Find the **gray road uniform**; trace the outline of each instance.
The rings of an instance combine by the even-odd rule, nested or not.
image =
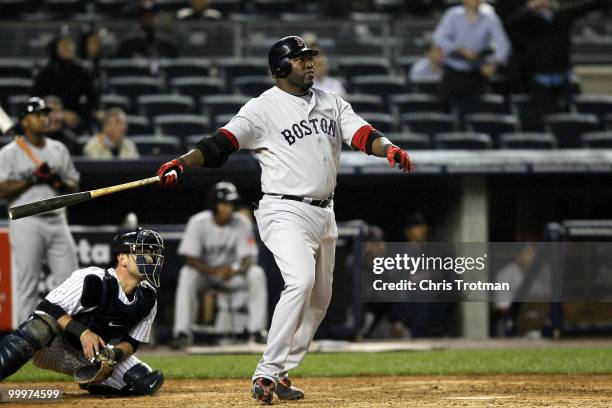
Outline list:
[[[43,260],[45,260],[50,268],[56,286],[64,280],[78,267],[75,245],[66,221],[65,209],[57,210],[17,220],[11,220],[9,224],[9,233],[13,263],[12,280],[16,283],[13,287],[13,296],[15,300],[15,313],[14,320],[18,322],[24,321],[35,308],[39,301],[37,291]],[[63,180],[77,182],[81,179],[68,150],[62,143],[46,137],[45,145],[41,148],[28,144],[34,155],[42,162],[47,162],[52,172],[58,174]],[[36,169],[33,160],[13,141],[0,150],[0,182],[26,179]],[[46,184],[35,184],[9,203],[10,207],[57,196],[58,192]]]

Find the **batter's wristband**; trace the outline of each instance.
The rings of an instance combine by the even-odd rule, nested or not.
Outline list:
[[[80,340],[81,335],[87,330],[87,327],[78,322],[73,319],[66,325],[65,330],[64,328],[65,333],[70,334],[74,336],[78,339]]]

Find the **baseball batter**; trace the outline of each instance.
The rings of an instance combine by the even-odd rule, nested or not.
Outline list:
[[[255,214],[262,239],[274,256],[286,284],[272,318],[266,350],[253,375],[252,396],[270,404],[275,392],[280,399],[300,399],[305,394],[291,384],[287,373],[302,361],[330,303],[337,232],[333,209],[333,199],[342,141],[367,154],[386,158],[392,167],[398,162],[399,168],[412,172],[412,164],[407,153],[392,143],[353,111],[351,105],[335,94],[312,88],[314,76],[313,58],[319,51],[307,47],[301,37],[291,36],[280,40],[271,47],[268,58],[271,71],[277,85],[249,101],[222,129],[198,142],[190,152],[161,166],[158,172],[162,183],[167,186],[174,184],[185,169],[199,166],[218,167],[224,164],[230,154],[240,149],[252,149],[261,165],[261,185],[264,195]]]
[[[240,291],[235,295],[246,292],[246,303],[248,312],[247,329],[251,336],[256,336],[267,328],[267,285],[265,271],[255,263],[258,253],[257,247],[251,226],[244,216],[234,211],[234,205],[239,199],[239,194],[234,184],[227,182],[219,182],[213,186],[209,193],[209,210],[199,212],[190,218],[177,252],[185,258],[186,264],[180,270],[175,299],[174,328],[174,346],[179,347],[189,344],[191,337],[191,326],[195,321],[197,306],[197,292],[206,288],[210,288],[229,293]],[[233,299],[231,303],[236,304],[243,298],[235,300],[230,296],[222,299]]]
[[[104,358],[108,369],[95,379],[79,381],[81,388],[86,389],[92,394],[151,395],[160,388],[165,378],[160,371],[154,371],[134,355],[140,343],[148,342],[151,328],[157,309],[157,295],[154,286],[159,288],[159,277],[163,263],[163,242],[159,234],[151,230],[141,229],[115,236],[113,244],[114,262],[107,270],[96,267],[91,267],[74,271],[70,277],[49,293],[45,299],[38,304],[34,313],[13,332],[0,341],[0,381],[11,375],[31,358],[38,367],[78,377],[78,370],[91,367],[93,358],[95,369]]]
[[[34,97],[29,99],[20,112],[20,123],[23,134],[0,150],[0,198],[7,199],[11,207],[56,196],[77,191],[80,176],[75,168],[68,149],[61,142],[45,137],[49,109],[41,98]],[[65,280],[77,267],[77,259],[75,246],[66,221],[65,208],[9,222],[9,235],[15,268],[13,273],[16,317],[17,321],[24,321],[34,309],[39,301],[37,289],[44,259],[48,263],[56,285]]]

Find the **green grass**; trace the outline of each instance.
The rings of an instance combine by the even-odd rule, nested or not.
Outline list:
[[[577,349],[549,349],[457,350],[422,352],[351,353],[309,354],[299,369],[293,371],[292,376],[325,376],[408,375],[450,375],[473,374],[612,374],[612,348]],[[147,356],[143,359],[153,367],[162,369],[166,377],[175,379],[198,378],[250,378],[260,356],[254,355],[217,355],[215,356]],[[71,381],[70,377],[39,369],[29,363],[17,373],[11,377],[9,381]]]

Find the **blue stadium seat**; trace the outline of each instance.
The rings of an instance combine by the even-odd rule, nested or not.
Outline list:
[[[13,58],[0,58],[0,78],[10,77],[15,78],[31,79],[33,76],[34,62],[26,60]],[[2,8],[2,4],[0,4],[0,8]]]
[[[216,62],[216,65],[221,75],[225,82],[226,90],[230,90],[233,79],[237,77],[250,76],[265,76],[269,74],[269,69],[267,60],[250,58],[248,59],[243,59],[230,58],[226,59],[221,59]]]
[[[128,125],[127,130],[127,134],[131,136],[131,135],[144,134],[148,134],[152,133],[152,128],[150,122],[148,118],[144,116],[131,115],[127,115],[127,123]]]
[[[165,77],[168,82],[176,78],[191,77],[206,77],[210,76],[211,64],[210,60],[201,58],[179,58],[177,59],[165,59],[160,61],[159,66]]]
[[[578,113],[591,114],[597,115],[601,119],[607,114],[612,114],[612,96],[602,95],[576,95],[574,98],[574,104]]]
[[[350,103],[354,111],[358,113],[363,112],[372,112],[387,113],[383,98],[377,95],[357,94],[348,94],[344,96],[345,100]]]
[[[100,101],[103,108],[118,107],[122,109],[126,112],[131,112],[131,106],[130,99],[125,96],[113,94],[105,94],[100,96]]]
[[[544,124],[533,129],[526,129],[526,125],[528,122],[529,114],[532,110],[532,106],[531,97],[526,94],[513,94],[509,96],[510,107],[512,112],[517,115],[522,125],[522,130],[539,131],[544,131]]]
[[[449,105],[443,100],[436,96],[430,94],[411,93],[405,94],[393,95],[390,99],[390,103],[396,110],[398,114],[421,112],[434,112],[449,113],[450,111]]]
[[[409,87],[412,92],[417,93],[436,95],[440,94],[441,86],[441,82],[434,80],[422,80],[418,81],[409,81]]]
[[[596,115],[588,114],[559,113],[545,116],[545,123],[550,132],[554,134],[560,148],[575,148],[581,146],[581,142],[580,135],[584,133],[604,130]]]
[[[111,89],[117,94],[126,96],[130,98],[131,102],[135,105],[139,96],[162,93],[163,88],[161,82],[158,78],[131,76],[119,77],[112,78],[108,81],[110,89]]]
[[[490,149],[492,146],[492,141],[489,135],[481,133],[471,132],[450,132],[446,133],[439,133],[434,136],[434,143],[437,149],[468,149],[472,150],[477,149]]]
[[[384,133],[396,131],[398,127],[393,116],[389,114],[378,113],[374,112],[364,112],[359,114],[365,121],[369,123],[375,128],[380,131]]]
[[[588,132],[581,135],[582,146],[588,148],[604,148],[608,149],[612,148],[612,131],[602,131],[600,132]]]
[[[198,99],[204,96],[223,94],[224,84],[223,79],[206,77],[183,77],[171,80],[170,87],[180,94],[189,96]]]
[[[278,14],[284,12],[291,12],[295,10],[295,1],[291,0],[252,0],[252,2],[255,12],[259,13],[272,14]]]
[[[203,96],[200,100],[201,111],[208,115],[211,121],[218,115],[225,114],[237,114],[241,107],[251,99],[249,96],[239,95],[226,94],[226,95]]]
[[[267,90],[274,86],[275,82],[268,76],[249,76],[237,77],[232,80],[232,85],[235,92],[236,93],[253,97],[257,97]]]
[[[179,138],[172,136],[146,135],[137,135],[130,138],[136,145],[141,156],[173,155],[174,156],[180,154],[182,151],[182,145]]]
[[[423,133],[432,136],[437,133],[451,132],[456,130],[456,119],[455,115],[436,112],[418,112],[414,113],[409,113],[400,115],[401,124],[406,127],[411,133]]]
[[[487,94],[485,95],[481,95],[470,98],[469,103],[463,103],[461,104],[459,113],[462,117],[468,114],[479,113],[487,113],[506,114],[511,112],[506,104],[503,95],[491,94]]]
[[[357,76],[362,76],[379,75],[386,76],[391,74],[391,67],[389,61],[385,59],[381,59],[380,57],[368,57],[360,56],[358,57],[344,57],[338,58],[337,63],[339,69],[343,76],[344,76],[350,81]]]
[[[385,135],[396,145],[409,152],[413,150],[423,150],[431,148],[431,138],[428,134],[423,134],[407,132],[400,133],[389,133]]]
[[[164,135],[171,135],[183,138],[195,134],[204,134],[210,132],[210,121],[201,115],[179,114],[174,114],[172,115],[164,115],[156,116],[153,121],[156,131],[156,133]]]
[[[138,98],[138,106],[141,114],[152,118],[155,116],[173,114],[189,114],[195,112],[195,105],[193,99],[188,96],[178,95],[159,94],[155,95],[143,95]]]
[[[551,133],[528,132],[517,132],[515,133],[508,133],[499,135],[499,147],[502,149],[552,149],[556,148],[557,144],[555,137]]]
[[[221,115],[217,115],[213,118],[212,127],[212,131],[214,131],[227,124],[235,115],[236,114],[219,114]]]
[[[95,0],[95,7],[96,13],[111,17],[117,17],[121,16],[123,6],[124,6],[131,0]]]
[[[392,76],[382,75],[368,75],[364,76],[357,76],[352,78],[352,87],[360,93],[378,95],[383,97],[387,97],[398,94],[407,93],[407,88],[404,79]]]
[[[100,70],[107,79],[119,77],[126,77],[130,76],[137,77],[154,77],[158,74],[152,70],[153,65],[150,60],[134,58],[135,59],[104,59],[100,61]]]
[[[76,13],[81,13],[85,12],[85,1],[79,0],[45,0],[45,7],[47,11],[55,15],[63,18],[71,16]]]
[[[0,103],[7,103],[10,96],[19,95],[29,95],[33,84],[33,81],[30,79],[16,78],[0,78]]]
[[[466,115],[464,118],[467,130],[475,132],[485,133],[491,136],[495,142],[495,146],[499,146],[498,140],[498,136],[504,133],[508,133],[517,132],[519,129],[519,123],[518,118],[512,115],[507,115],[491,113],[478,113]]]

